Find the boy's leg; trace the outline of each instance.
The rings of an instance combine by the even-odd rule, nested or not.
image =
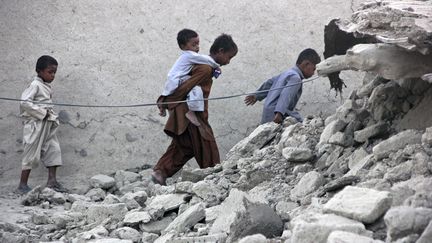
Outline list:
[[[25,169],[27,170],[22,170],[21,175],[20,181],[19,185],[17,189],[18,192],[23,194],[28,192],[32,190],[31,189],[28,185],[28,180],[31,170],[29,169]]]
[[[200,126],[201,125],[197,117],[195,112],[190,110],[185,114],[185,115],[188,120],[193,124],[196,126]]]

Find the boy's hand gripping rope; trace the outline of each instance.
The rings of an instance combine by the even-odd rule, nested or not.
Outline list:
[[[97,108],[118,108],[137,107],[156,106],[158,105],[184,103],[188,101],[185,100],[168,102],[150,103],[137,104],[125,105],[83,105],[79,104],[57,103],[53,103],[41,102],[31,101],[19,99],[3,97],[0,97],[0,100],[13,101],[19,102],[23,101],[27,102],[31,102],[35,104],[42,104],[60,106],[78,107]],[[310,82],[320,77],[318,76],[296,83],[287,85],[282,87],[265,90],[248,93],[244,93],[225,96],[216,97],[210,98],[205,98],[201,100],[192,100],[194,101],[217,100],[228,99],[242,96],[253,95],[259,93],[263,93],[275,90],[283,89],[287,87],[295,86],[296,85],[305,83]]]

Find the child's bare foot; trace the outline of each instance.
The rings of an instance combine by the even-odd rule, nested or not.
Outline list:
[[[166,115],[166,109],[160,108],[159,109],[159,114],[161,117],[165,117]]]
[[[16,193],[20,194],[22,195],[27,193],[32,190],[28,185],[19,185],[17,189],[16,188]]]
[[[196,126],[200,126],[201,125],[194,111],[188,111],[185,115],[186,117],[190,122]]]

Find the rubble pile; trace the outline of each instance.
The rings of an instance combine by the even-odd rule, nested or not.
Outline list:
[[[150,178],[151,169],[146,167],[117,171],[110,175],[96,175],[89,179],[89,188],[82,194],[57,193],[48,188],[37,187],[22,198],[22,203],[29,206],[30,219],[13,223],[0,222],[0,238],[2,242],[96,242],[100,243],[119,242],[185,242],[277,242],[296,243],[401,242],[424,243],[432,241],[432,125],[425,123],[412,129],[402,125],[410,114],[420,106],[429,106],[428,99],[432,86],[427,78],[411,77],[385,78],[378,72],[366,74],[362,87],[350,94],[349,98],[336,110],[335,114],[325,119],[317,116],[307,117],[303,123],[297,123],[295,119],[287,118],[281,125],[270,123],[261,125],[231,149],[222,163],[212,168],[200,169],[184,169],[176,176],[167,180],[167,186],[154,185]]]
[[[225,161],[216,167],[204,169],[185,169],[177,176],[168,180],[168,186],[155,185],[150,180],[151,169],[118,171],[111,175],[96,175],[89,179],[89,190],[83,195],[54,192],[48,188],[38,187],[22,198],[22,204],[32,206],[30,221],[18,224],[4,223],[0,226],[2,242],[52,241],[67,242],[294,242],[430,242],[432,231],[432,127],[421,130],[397,130],[398,121],[415,106],[432,85],[417,79],[415,85],[409,85],[404,81],[394,81],[368,75],[369,81],[338,108],[335,114],[324,120],[319,117],[309,117],[301,124],[288,117],[282,125],[271,123],[263,124],[230,150]],[[420,84],[422,92],[417,91]]]

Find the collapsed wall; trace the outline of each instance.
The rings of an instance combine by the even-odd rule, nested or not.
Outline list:
[[[32,216],[20,224],[0,223],[2,241],[21,242],[34,240],[72,242],[279,242],[293,243],[326,242],[414,242],[432,242],[432,125],[427,118],[432,89],[427,68],[414,76],[391,78],[383,73],[395,74],[386,69],[381,69],[378,60],[392,68],[394,63],[400,63],[401,54],[388,59],[385,55],[350,55],[357,52],[358,45],[347,52],[346,56],[337,58],[337,66],[368,71],[363,84],[327,120],[317,116],[308,116],[302,124],[288,117],[282,125],[271,123],[261,125],[231,149],[223,163],[213,168],[201,169],[185,169],[177,176],[168,180],[168,186],[154,185],[150,180],[151,169],[143,167],[125,171],[121,170],[111,175],[96,175],[91,178],[88,188],[83,189],[81,195],[57,193],[48,189],[37,188],[21,199],[24,205],[39,205],[26,210]],[[421,53],[425,49],[409,50],[393,43],[365,44],[373,50],[406,50],[408,54],[423,55],[426,59],[430,53]],[[396,1],[364,6],[356,15],[377,11],[402,2]],[[429,1],[414,1],[414,5],[431,6]],[[354,66],[346,59],[352,58],[365,65]],[[330,66],[332,60],[327,59],[321,65]],[[425,121],[420,123],[411,122],[413,118]]]

